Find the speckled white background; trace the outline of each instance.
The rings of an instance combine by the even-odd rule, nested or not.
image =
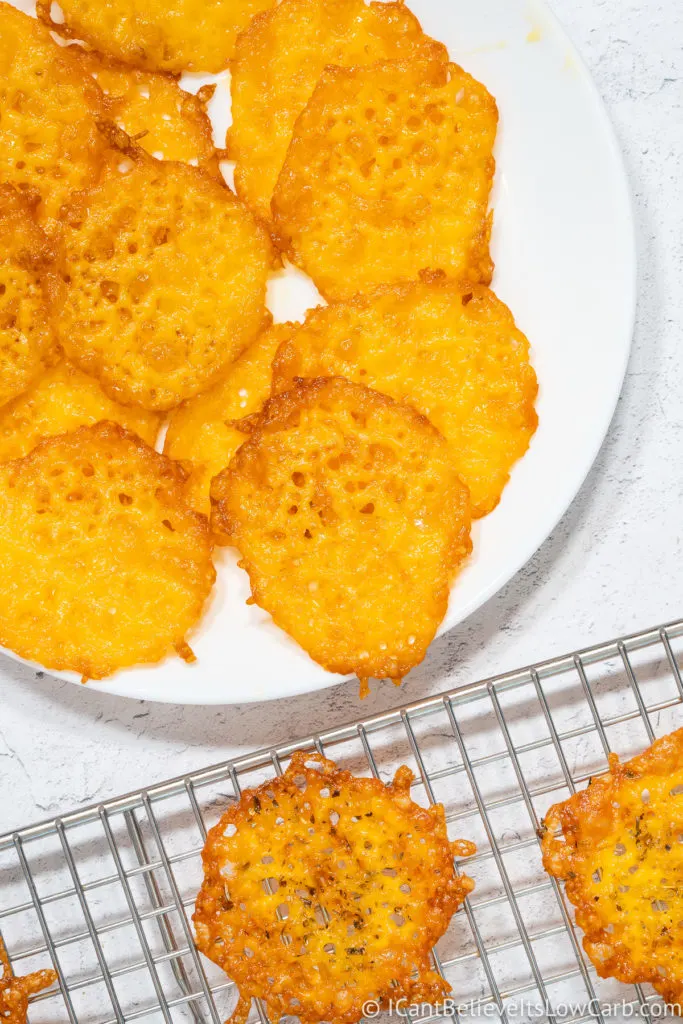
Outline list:
[[[360,708],[354,683],[285,702],[226,708],[191,708],[126,701],[98,693],[95,685],[80,689],[0,659],[0,833],[30,821],[212,763],[245,750],[290,739],[474,679],[683,615],[683,575],[679,564],[683,543],[683,411],[683,174],[683,9],[677,0],[549,0],[592,69],[620,136],[635,198],[640,260],[639,308],[633,353],[622,397],[607,442],[578,498],[555,532],[524,570],[486,607],[434,644],[425,663],[407,679],[400,694],[389,684],[381,685]]]

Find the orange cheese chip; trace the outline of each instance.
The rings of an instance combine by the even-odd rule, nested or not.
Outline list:
[[[456,876],[452,858],[476,852],[472,843],[448,840],[443,806],[422,808],[410,799],[411,771],[403,765],[389,786],[377,779],[356,777],[322,756],[297,751],[284,775],[245,792],[210,832],[203,854],[205,877],[194,916],[198,947],[235,979],[241,998],[232,1021],[244,1021],[253,997],[262,998],[272,1021],[291,1014],[305,1024],[354,1024],[362,1017],[364,1004],[371,1000],[381,1009],[400,999],[407,1004],[438,1001],[449,987],[429,963],[429,953],[474,885],[467,876]]]
[[[36,5],[39,18],[62,36],[84,40],[95,49],[143,70],[178,72],[187,71],[218,73],[227,68],[233,56],[237,34],[246,27],[252,17],[273,4],[276,0],[214,0],[210,3],[197,3],[192,0],[100,0],[59,0],[64,22],[54,22],[51,16],[52,0],[38,0]]]
[[[227,141],[230,156],[237,161],[235,183],[238,194],[265,220],[270,220],[272,195],[285,159],[296,121],[312,95],[317,82],[327,65],[360,66],[377,62],[419,56],[447,61],[446,48],[423,33],[418,21],[403,2],[365,2],[361,0],[283,0],[278,5],[256,17],[238,39],[236,57],[231,76],[232,122]]]
[[[180,467],[116,424],[104,422],[45,440],[24,458],[0,464],[0,645],[50,669],[77,671],[85,678],[100,679],[123,667],[157,662],[175,651],[188,661],[194,657],[185,639],[198,620],[215,579],[207,520],[190,510],[184,490],[185,475]]]
[[[169,457],[184,462],[191,470],[188,488],[195,509],[208,515],[211,511],[209,494],[212,479],[226,467],[237,450],[247,437],[247,423],[241,428],[240,420],[259,412],[270,393],[272,376],[271,364],[280,341],[289,333],[289,325],[274,325],[263,332],[228,370],[224,377],[209,390],[182,404],[171,416],[166,434],[164,451]]]
[[[51,321],[51,295],[54,289],[53,250],[44,233],[35,221],[33,205],[10,185],[0,185],[0,407],[22,392],[56,358],[56,344]]]
[[[489,195],[495,167],[493,151],[498,121],[496,103],[484,87],[455,64],[415,59],[353,68],[326,67],[313,95],[299,119],[271,202],[278,241],[288,256],[311,276],[326,299],[343,298],[387,283],[415,279],[422,270],[429,269],[474,282],[491,282]]]
[[[112,399],[152,410],[168,410],[212,385],[269,320],[265,305],[267,279],[273,257],[269,238],[243,203],[223,184],[187,164],[154,160],[134,147],[110,163],[97,186],[78,196],[69,208],[64,227],[64,286],[58,321],[59,338],[69,358],[98,380]]]
[[[269,401],[227,469],[212,482],[213,526],[218,537],[238,547],[251,582],[253,600],[271,614],[274,620],[328,671],[357,674],[363,680],[388,677],[397,681],[422,660],[445,613],[452,581],[471,548],[469,497],[452,464],[449,447],[437,430],[419,413],[367,388],[338,378],[307,381]]]
[[[683,908],[683,728],[659,740],[641,754],[622,764],[616,755],[611,755],[608,775],[592,780],[587,788],[551,808],[544,820],[542,836],[543,864],[551,875],[566,882],[566,894],[576,909],[577,924],[585,931],[584,946],[600,977],[613,977],[628,984],[649,983],[670,1003],[683,1004],[683,951],[679,938]]]
[[[214,147],[212,129],[203,97],[209,99],[213,92],[211,87],[194,95],[181,88],[175,77],[167,73],[148,72],[132,68],[111,58],[73,46],[69,50],[77,55],[84,69],[99,85],[104,95],[107,116],[130,137],[135,139],[141,148],[158,159],[186,162],[200,167],[214,176],[219,177],[218,157]]]
[[[0,936],[0,1017],[4,1024],[27,1024],[27,1017],[29,998],[54,984],[57,979],[57,974],[52,970],[41,970],[26,976],[20,977],[15,976],[3,941]]]
[[[484,516],[497,505],[514,463],[525,453],[538,423],[534,406],[537,390],[537,378],[529,362],[529,342],[515,324],[510,310],[486,287],[462,285],[438,275],[425,275],[421,281],[382,288],[374,293],[310,310],[303,325],[290,325],[290,337],[281,346],[274,364],[273,391],[287,390],[295,379],[338,375],[366,385],[412,405],[431,420],[451,445],[454,463],[464,483],[469,487],[474,516]]]
[[[155,444],[159,431],[161,419],[158,414],[120,405],[105,394],[97,381],[70,364],[63,362],[44,373],[23,393],[0,409],[0,463],[26,455],[45,438],[73,431],[81,426],[92,425],[103,420],[115,422],[136,434],[151,446]]]
[[[37,21],[0,0],[0,182],[7,182],[42,199],[38,212],[41,222],[52,230],[62,206],[73,192],[94,182],[100,169],[105,145],[95,122],[106,114],[102,92],[69,49],[56,44],[47,29]]]

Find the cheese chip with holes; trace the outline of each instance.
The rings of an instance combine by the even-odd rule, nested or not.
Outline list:
[[[181,88],[175,77],[167,73],[147,72],[129,67],[113,59],[74,46],[70,49],[78,56],[85,71],[90,74],[104,92],[107,116],[130,137],[135,138],[141,148],[156,158],[191,163],[218,177],[220,173],[217,154],[213,144],[212,126],[207,113],[204,97],[208,100],[214,92],[211,87],[194,95]]]
[[[181,468],[117,425],[105,422],[43,441],[24,458],[0,464],[0,645],[49,669],[72,670],[87,678],[100,679],[123,667],[158,662],[175,651],[188,661],[194,659],[185,637],[198,621],[215,579],[207,519],[190,510],[184,491],[185,475]]]
[[[42,200],[38,211],[41,222],[52,229],[61,208],[72,192],[91,184],[97,178],[105,143],[96,126],[96,120],[105,115],[104,99],[100,89],[69,50],[56,44],[45,27],[32,18],[0,0],[0,180],[40,196]]]
[[[233,123],[228,133],[228,151],[236,161],[235,184],[238,193],[265,221],[271,218],[271,197],[284,162],[297,118],[304,109],[326,65],[352,66],[417,56],[447,60],[446,48],[423,33],[418,21],[403,2],[374,2],[366,4],[363,0],[284,0],[279,4],[256,17],[238,39],[236,58],[231,79]]]
[[[51,15],[52,0],[37,0],[37,15],[59,35],[84,41],[97,50],[140,69],[178,73],[185,71],[217,73],[227,68],[234,55],[236,37],[257,13],[272,6],[276,0],[215,0],[199,3],[194,0],[110,0],[60,0],[59,5],[64,17],[63,23],[53,21]]]
[[[283,775],[244,792],[210,831],[203,853],[205,876],[194,917],[198,948],[235,979],[240,999],[231,1021],[236,1024],[246,1021],[252,997],[263,999],[271,1021],[292,1014],[304,1024],[354,1024],[362,1018],[365,1004],[373,1001],[380,1010],[405,999],[404,1005],[436,1002],[448,992],[449,985],[431,966],[428,953],[448,927],[449,920],[475,886],[467,876],[456,876],[452,859],[475,853],[472,842],[448,840],[443,805],[423,808],[410,799],[411,770],[402,765],[391,784],[354,775],[317,754],[296,751]]]
[[[667,1002],[683,1004],[683,949],[679,938],[683,907],[683,728],[657,741],[643,753],[622,764],[616,755],[611,755],[609,774],[591,780],[588,787],[551,808],[543,822],[542,839],[543,864],[552,876],[566,881],[566,895],[576,908],[576,921],[585,933],[583,946],[601,978],[612,977],[629,984],[650,983]]]
[[[166,434],[164,452],[171,458],[184,462],[191,469],[188,490],[196,510],[210,515],[210,487],[212,478],[224,469],[247,436],[239,421],[260,411],[270,394],[272,375],[272,362],[281,340],[289,334],[289,325],[273,325],[256,339],[213,388],[184,403],[172,414]]]
[[[23,457],[45,438],[73,431],[79,427],[92,425],[103,420],[115,422],[136,434],[151,446],[155,444],[160,426],[159,414],[121,405],[107,397],[98,382],[70,364],[64,362],[45,372],[23,393],[0,409],[0,462]]]
[[[416,278],[421,270],[429,269],[474,282],[490,283],[493,269],[489,251],[491,221],[487,206],[495,167],[493,148],[497,127],[497,107],[487,89],[456,65],[437,61],[407,60],[356,68],[326,68],[297,125],[273,196],[272,207],[278,242],[289,257],[310,275],[326,298],[342,298],[387,283]]]
[[[110,162],[99,185],[77,197],[68,210],[64,228],[64,287],[58,320],[59,338],[69,358],[98,379],[111,398],[152,410],[168,410],[212,385],[249,344],[268,319],[265,307],[266,282],[272,259],[270,239],[241,201],[222,184],[187,164],[157,161],[133,147],[130,158]]]
[[[383,392],[400,401],[408,402],[429,418],[451,444],[455,466],[469,489],[475,516],[485,515],[497,505],[513,464],[524,454],[537,425],[534,403],[537,391],[536,375],[530,365],[528,340],[516,327],[510,310],[485,286],[463,286],[438,275],[427,276],[420,282],[385,287],[375,293],[311,310],[302,326],[292,325],[290,338],[283,342],[274,365],[273,391],[288,390],[295,378],[341,376]]]
[[[44,233],[35,221],[33,209],[26,198],[9,185],[0,185],[0,407],[19,394],[54,360],[56,348],[51,322],[51,281],[54,277],[53,265],[53,251]]]
[[[14,972],[4,943],[0,935],[0,1018],[4,1024],[27,1024],[28,1003],[30,997],[51,986],[57,981],[57,973],[50,969],[37,971],[25,976],[17,977]]]
[[[271,399],[227,469],[212,482],[213,529],[221,539],[238,547],[251,582],[253,599],[322,666],[332,672],[357,674],[366,689],[369,677],[398,680],[422,660],[447,608],[450,584],[470,548],[470,499],[453,466],[449,446],[435,428],[420,413],[368,388],[340,379],[317,379]]]

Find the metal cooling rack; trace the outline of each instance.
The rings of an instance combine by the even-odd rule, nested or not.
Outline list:
[[[614,1018],[609,1009],[624,1000],[623,1014],[656,1012],[660,1005],[652,990],[599,980],[585,956],[560,890],[541,868],[536,829],[547,808],[604,770],[611,749],[627,757],[683,723],[683,686],[679,664],[683,651],[683,620],[652,630],[474,684],[372,718],[185,776],[0,837],[0,929],[18,975],[53,964],[60,984],[32,1002],[30,1021],[112,1024],[137,1020],[221,1024],[237,996],[226,976],[198,954],[192,942],[191,913],[201,878],[200,853],[207,830],[242,789],[283,771],[289,756],[296,748],[318,749],[352,770],[389,779],[400,764],[408,763],[417,774],[412,793],[418,802],[444,802],[451,837],[473,838],[479,852],[461,866],[475,879],[476,889],[435,950],[435,962],[457,994],[459,1017],[482,1016],[513,1023],[519,1020],[579,1022]],[[266,1020],[258,1004],[253,1017]]]

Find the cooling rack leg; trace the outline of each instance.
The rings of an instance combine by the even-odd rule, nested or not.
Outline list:
[[[127,830],[140,866],[146,865],[151,862],[147,851],[142,833],[134,811],[126,811],[124,814]],[[160,916],[157,921],[163,944],[167,953],[176,952],[180,949],[172,928],[164,916]],[[193,990],[190,980],[184,965],[177,957],[171,963],[173,973],[181,990],[184,995],[190,995]],[[144,881],[150,901],[154,909],[158,909],[164,905],[158,883],[151,872],[144,872]],[[189,1001],[187,1005],[196,1024],[205,1024],[205,1019],[193,1001]]]

